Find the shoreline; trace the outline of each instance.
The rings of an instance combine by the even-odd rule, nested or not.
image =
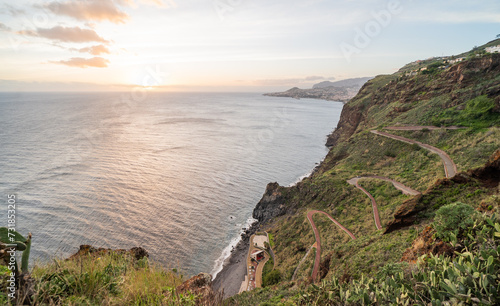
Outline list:
[[[248,253],[250,236],[256,232],[260,226],[259,222],[255,222],[241,234],[241,238],[236,245],[232,249],[229,256],[224,260],[222,268],[216,275],[212,283],[212,287],[214,291],[224,290],[224,299],[238,294],[241,284],[244,280],[247,273],[246,260]]]
[[[224,299],[231,297],[238,294],[242,283],[244,281],[247,274],[247,269],[246,264],[249,248],[249,244],[250,236],[256,233],[260,227],[260,222],[252,218],[247,221],[254,220],[254,223],[247,223],[248,228],[243,230],[242,234],[237,239],[236,245],[232,246],[233,243],[230,243],[227,248],[223,250],[224,259],[223,260],[221,269],[216,269],[215,275],[212,284],[212,289],[216,292],[223,289],[224,291]],[[285,187],[292,187],[296,185],[304,179],[316,173],[326,157],[326,155],[315,166],[310,172],[300,177],[294,182]],[[224,256],[225,250],[231,247],[228,255]]]
[[[245,279],[247,272],[246,262],[248,254],[250,236],[255,233],[260,227],[260,222],[256,221],[255,222],[247,225],[249,225],[248,229],[244,229],[242,234],[237,239],[236,245],[232,247],[228,255],[223,259],[221,269],[214,268],[215,274],[212,284],[212,288],[216,292],[220,290],[224,290],[224,299],[231,297],[238,294],[242,283]],[[317,172],[328,154],[329,150],[327,150],[323,158],[315,165],[311,171],[301,176],[294,182],[285,187],[292,187],[298,184],[304,179],[313,175]],[[231,241],[227,248],[231,247],[232,243]],[[224,249],[222,255],[224,256],[226,249]],[[337,129],[335,127],[331,133]],[[329,101],[324,99],[319,99],[322,100]]]
[[[242,236],[246,233],[247,229],[251,228],[253,224],[257,222],[257,220],[249,217],[244,224],[239,233],[236,237],[232,239],[228,245],[223,249],[221,255],[215,260],[214,267],[210,273],[214,280],[222,270],[224,265],[227,260],[231,255],[235,247],[237,247],[241,240],[242,240]]]

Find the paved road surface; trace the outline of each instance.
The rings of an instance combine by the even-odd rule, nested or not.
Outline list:
[[[373,130],[371,132],[378,135],[386,137],[404,142],[411,144],[416,144],[423,148],[428,150],[439,155],[443,162],[444,166],[445,174],[447,178],[453,177],[457,172],[457,168],[452,159],[448,155],[447,153],[439,149],[434,147],[427,144],[422,143],[418,141],[399,136],[379,131]]]
[[[403,194],[412,195],[417,195],[421,193],[409,187],[408,187],[403,184],[391,179],[385,177],[377,176],[359,176],[346,181],[350,184],[363,191],[370,199],[372,203],[372,207],[373,211],[375,224],[378,229],[382,229],[381,225],[378,211],[378,207],[376,202],[372,195],[359,185],[358,180],[365,178],[373,178],[382,180],[390,182],[394,185],[395,188],[403,192]]]
[[[372,208],[374,217],[374,221],[377,228],[379,230],[382,228],[379,216],[378,208],[375,200],[371,194],[358,184],[358,182],[359,178],[354,178],[347,181],[350,184],[355,185],[355,187],[363,191],[370,199],[372,204]]]
[[[349,183],[354,185],[353,181],[354,183],[361,179],[366,178],[371,178],[383,180],[392,183],[395,188],[399,190],[404,194],[409,195],[416,195],[420,194],[420,192],[409,187],[401,183],[389,178],[380,176],[374,176],[364,176],[356,177],[352,179],[347,181]]]
[[[313,271],[312,273],[313,283],[316,279],[319,269],[321,254],[321,246],[319,232],[312,218],[313,215],[317,213],[323,214],[325,215],[332,221],[349,235],[352,239],[356,239],[356,237],[347,229],[343,226],[336,220],[328,214],[326,212],[314,210],[312,210],[308,212],[307,217],[313,229],[314,235],[315,233],[316,245],[316,254]]]
[[[451,130],[455,130],[465,128],[463,127],[452,126],[446,127],[426,126],[387,126],[389,127],[384,127],[384,129],[391,130],[421,130],[425,129],[432,130],[437,130],[444,129]]]
[[[269,259],[269,256],[266,251],[264,254],[265,258],[258,264],[255,275],[255,288],[259,288],[262,287],[262,275],[263,269],[265,265]]]

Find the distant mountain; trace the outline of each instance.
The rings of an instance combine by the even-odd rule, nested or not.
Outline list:
[[[363,77],[359,78],[355,78],[338,81],[333,82],[329,81],[324,81],[317,84],[313,85],[313,89],[317,88],[336,87],[348,87],[359,86],[360,89],[368,80],[369,80],[373,78],[374,77]]]
[[[356,78],[343,80],[334,82],[326,81],[313,85],[313,88],[309,89],[301,89],[297,87],[292,88],[284,92],[270,93],[264,94],[265,96],[284,97],[290,97],[298,99],[303,98],[321,99],[325,100],[334,101],[346,102],[352,98],[358,93],[360,89],[371,77],[364,77],[362,78]]]

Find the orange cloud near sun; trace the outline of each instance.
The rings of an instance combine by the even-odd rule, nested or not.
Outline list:
[[[77,27],[70,27],[56,26],[52,28],[39,28],[35,31],[29,30],[19,31],[18,34],[28,35],[29,36],[40,37],[63,42],[73,42],[77,43],[92,42],[97,42],[108,43],[108,41],[98,35],[94,30]]]
[[[109,49],[106,46],[102,45],[94,45],[96,46],[92,46],[78,49],[75,49],[73,48],[69,50],[76,51],[77,51],[81,53],[88,53],[94,55],[109,54],[111,53]]]
[[[66,66],[82,68],[94,67],[101,68],[108,67],[109,62],[110,61],[101,57],[85,58],[84,58],[75,57],[68,60],[55,61],[51,61],[51,63],[58,64],[66,65]]]
[[[63,3],[57,2],[52,2],[44,6],[55,14],[68,16],[81,21],[109,21],[115,23],[124,23],[130,18],[127,14],[119,9],[112,0],[80,0],[82,1],[64,2]]]

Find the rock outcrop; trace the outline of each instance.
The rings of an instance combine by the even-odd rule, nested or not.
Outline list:
[[[194,276],[183,283],[176,288],[176,294],[185,294],[188,292],[196,296],[194,301],[196,305],[218,305],[222,304],[223,296],[223,292],[215,292],[212,288],[212,275],[205,273],[201,273],[195,276]]]
[[[284,200],[282,195],[281,188],[285,188],[278,185],[280,184],[276,183],[269,183],[266,188],[266,190],[262,198],[257,205],[253,211],[252,218],[257,219],[260,223],[264,223],[278,216],[285,214],[286,208],[284,204]]]
[[[403,254],[401,260],[407,262],[412,263],[416,263],[419,256],[426,254],[453,256],[455,250],[450,244],[434,238],[435,231],[432,227],[428,226],[419,235],[413,242],[411,247],[408,248]]]

